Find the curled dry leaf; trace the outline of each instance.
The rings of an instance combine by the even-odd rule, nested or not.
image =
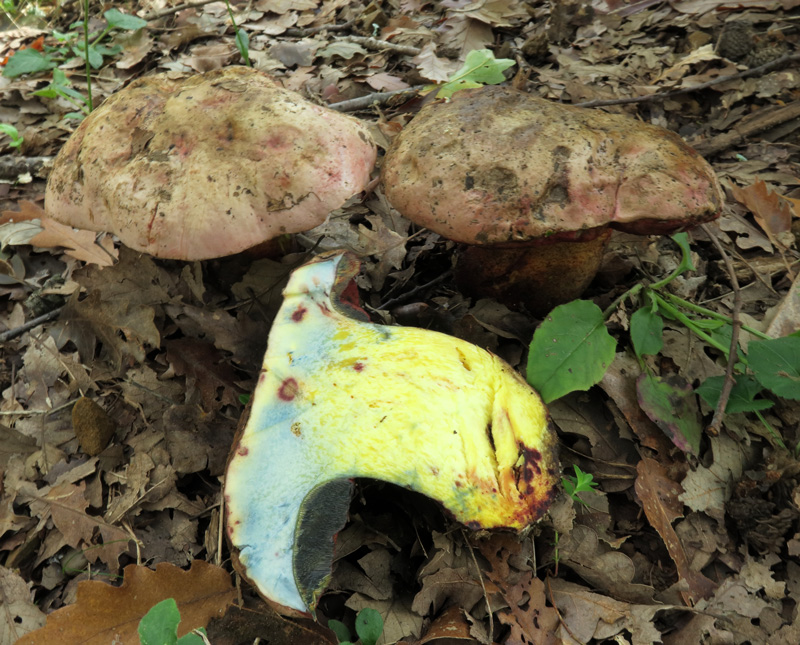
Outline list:
[[[125,568],[123,584],[118,588],[97,580],[79,582],[76,603],[58,610],[49,615],[45,626],[21,638],[16,645],[51,645],[55,643],[62,645],[107,645],[111,643],[138,643],[137,629],[140,620],[158,602],[172,597],[176,600],[181,616],[178,635],[182,636],[192,630],[204,626],[213,618],[222,616],[236,596],[229,575],[225,570],[196,559],[188,572],[168,563],[159,563],[154,571],[146,567],[131,565]]]

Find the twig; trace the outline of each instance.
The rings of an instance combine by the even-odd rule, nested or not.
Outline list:
[[[432,280],[424,284],[419,285],[408,291],[394,298],[388,300],[380,304],[376,309],[383,310],[387,310],[404,302],[412,298],[417,294],[448,279],[453,273],[452,269],[449,269]]]
[[[742,324],[740,318],[741,300],[739,284],[732,261],[712,229],[706,224],[701,224],[702,229],[709,237],[721,256],[728,272],[733,292],[732,326],[730,347],[724,380],[715,411],[707,431],[712,436],[718,436],[721,428],[730,394],[735,381],[733,371],[737,356],[739,332]]]
[[[141,18],[148,22],[170,15],[177,13],[186,9],[199,7],[217,1],[215,0],[201,0],[194,2],[188,2],[175,6],[166,8],[146,15]]]
[[[17,337],[39,325],[54,319],[60,314],[64,307],[62,306],[27,322],[20,326],[0,333],[0,343],[5,342]]]
[[[45,178],[49,173],[51,164],[54,157],[50,156],[41,156],[25,157],[13,155],[0,156],[0,178],[7,179],[13,179],[22,174],[28,173]],[[43,168],[45,172],[41,174]]]
[[[413,56],[420,54],[421,49],[413,46],[401,45],[384,40],[372,37],[354,36],[349,36],[346,40],[356,43],[361,44],[370,49],[378,51],[389,50],[403,54]]]
[[[489,630],[488,637],[489,643],[494,643],[493,634],[493,630],[494,626],[493,621],[493,612],[490,601],[483,578],[480,567],[471,544],[464,529],[461,529],[462,537],[469,551],[473,561],[483,593],[489,619]]]
[[[800,61],[800,52],[787,55],[763,65],[733,74],[719,77],[695,86],[666,91],[638,97],[604,100],[597,100],[573,104],[579,107],[595,107],[615,105],[620,105],[668,99],[683,94],[701,90],[733,80],[763,74],[791,62]]]
[[[287,36],[298,37],[303,37],[315,34],[324,31],[331,31],[333,32],[346,30],[352,27],[355,23],[355,19],[352,19],[344,23],[329,25],[323,25],[315,27],[305,28],[289,28],[284,32]]]
[[[420,85],[403,89],[386,92],[373,93],[365,96],[330,104],[326,107],[342,112],[349,112],[368,108],[376,104],[383,105],[393,98],[405,94],[412,94],[427,86]]]
[[[76,402],[74,401],[69,401],[61,405],[51,409],[33,409],[14,411],[0,411],[0,416],[31,416],[48,415],[70,407]]]
[[[558,617],[560,623],[564,628],[572,639],[578,643],[582,643],[572,632],[569,627],[564,620],[554,600],[550,583],[550,576],[546,574],[545,580],[549,599],[555,610]]]

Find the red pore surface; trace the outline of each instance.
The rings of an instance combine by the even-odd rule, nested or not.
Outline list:
[[[457,92],[449,103],[433,103],[424,108],[395,140],[383,165],[383,181],[387,198],[403,215],[453,240],[470,244],[502,244],[608,226],[634,233],[665,233],[684,229],[717,216],[723,202],[720,188],[711,166],[673,132],[620,115],[556,104],[504,86]]]
[[[48,182],[45,205],[48,216],[78,228],[112,231],[129,247],[160,257],[191,260],[219,257],[239,252],[282,234],[308,230],[322,223],[327,215],[367,185],[377,151],[366,128],[356,119],[308,102],[298,94],[284,89],[262,73],[245,67],[230,67],[177,80],[164,73],[142,78],[111,97],[84,120],[59,153]]]

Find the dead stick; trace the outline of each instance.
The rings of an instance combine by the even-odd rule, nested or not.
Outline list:
[[[732,388],[735,383],[733,372],[738,352],[738,339],[742,323],[740,319],[741,299],[739,284],[732,261],[714,232],[707,224],[701,224],[702,228],[709,237],[719,252],[725,264],[731,284],[733,293],[732,327],[730,347],[725,376],[715,411],[707,431],[712,436],[719,435],[727,404]]]
[[[368,95],[331,104],[326,107],[343,112],[349,112],[369,108],[375,104],[382,105],[394,97],[404,94],[412,94],[427,86],[414,86],[404,89],[387,92],[374,93]]]
[[[49,166],[54,157],[50,156],[40,156],[26,157],[14,155],[4,155],[0,157],[0,178],[7,179],[14,179],[18,176],[27,173],[38,176],[46,176],[49,172]],[[45,168],[45,172],[41,174],[42,168]]]
[[[62,306],[38,317],[31,320],[18,327],[10,329],[4,332],[0,333],[0,343],[5,342],[17,337],[39,325],[54,319],[60,314],[64,307]]]
[[[146,15],[141,18],[148,22],[182,11],[186,9],[200,7],[209,4],[216,0],[200,0],[200,1],[184,3],[176,6],[170,7]]]
[[[389,50],[397,52],[401,54],[416,56],[421,52],[421,49],[416,47],[398,44],[372,37],[354,36],[350,36],[346,39],[352,42],[363,45],[369,49],[380,51],[385,50]]]
[[[680,95],[701,90],[733,80],[740,79],[756,75],[760,75],[792,62],[800,61],[800,53],[795,53],[780,58],[760,66],[734,74],[719,77],[695,86],[683,88],[637,97],[631,97],[619,99],[597,100],[574,104],[580,107],[595,107],[615,105],[620,105],[668,99]]]

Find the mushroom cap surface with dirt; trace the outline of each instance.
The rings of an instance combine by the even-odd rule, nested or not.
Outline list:
[[[556,235],[568,239],[589,230],[608,226],[631,233],[646,234],[680,231],[718,216],[723,202],[721,190],[710,165],[675,133],[625,116],[554,103],[508,87],[487,87],[455,93],[450,102],[428,104],[396,138],[383,164],[382,177],[387,198],[404,216],[452,240],[469,244],[500,245]]]
[[[377,152],[366,127],[354,118],[314,104],[280,86],[264,73],[244,67],[230,67],[188,77],[160,74],[144,77],[113,95],[83,121],[58,154],[46,190],[45,210],[50,217],[78,228],[113,232],[129,247],[158,257],[189,260],[205,259],[237,253],[284,234],[308,230],[322,223],[329,213],[367,185]]]

